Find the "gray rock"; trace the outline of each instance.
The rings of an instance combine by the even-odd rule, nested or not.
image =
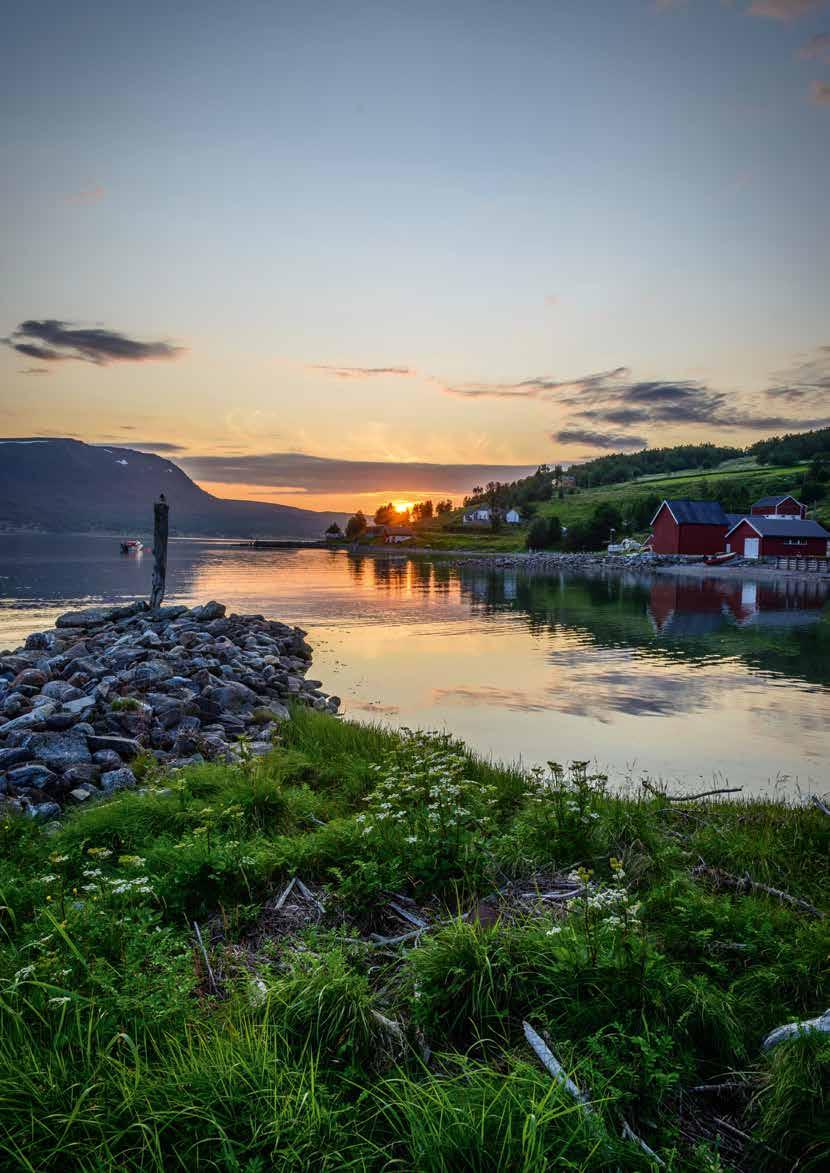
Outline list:
[[[34,787],[43,788],[57,782],[57,775],[42,764],[34,762],[8,770],[7,776],[9,783],[16,788]]]
[[[95,707],[96,699],[94,696],[81,696],[63,703],[63,710],[75,716],[86,714]]]
[[[120,769],[123,763],[121,758],[118,753],[110,749],[96,751],[92,756],[93,762],[105,770],[110,771]]]
[[[78,689],[74,687],[67,682],[62,680],[54,680],[46,683],[41,690],[41,694],[49,699],[53,700],[65,705],[69,702],[81,698],[84,694]]]
[[[0,749],[0,771],[30,761],[33,756],[32,751],[26,746]]]
[[[85,736],[75,733],[48,733],[36,734],[32,737],[28,747],[39,762],[59,771],[81,762],[91,762],[91,756]]]
[[[13,731],[37,727],[44,722],[56,709],[55,702],[48,701],[30,712],[17,717],[0,726],[0,737],[5,737]]]
[[[80,786],[68,792],[67,798],[77,804],[81,804],[88,801],[92,796],[93,792],[84,786]]]
[[[171,668],[163,659],[153,659],[139,665],[134,669],[133,678],[136,684],[155,684],[165,680],[173,675]]]
[[[201,622],[207,622],[212,620],[224,618],[226,611],[226,606],[215,601],[210,601],[202,606],[191,609],[191,616]]]
[[[118,769],[106,772],[101,776],[100,783],[100,789],[105,793],[110,793],[127,788],[133,788],[136,784],[136,780],[134,774],[129,768],[124,767]]]
[[[141,602],[123,606],[109,606],[97,607],[74,612],[67,612],[57,618],[55,627],[62,628],[71,627],[84,629],[99,626],[134,616],[147,609],[146,603]]]
[[[30,805],[26,810],[26,814],[31,818],[39,822],[43,822],[58,817],[62,811],[60,807],[55,801],[48,801]]]
[[[33,650],[41,650],[48,649],[49,645],[49,641],[46,633],[42,632],[33,632],[26,638],[25,645],[26,649]]]
[[[14,691],[7,694],[4,699],[0,710],[6,718],[12,719],[20,715],[29,707],[27,698],[20,692]]]
[[[47,731],[56,732],[66,731],[74,727],[77,719],[73,714],[61,711],[59,711],[46,718],[45,723],[45,727]]]
[[[111,750],[118,754],[122,759],[130,759],[141,753],[142,747],[136,740],[117,736],[95,734],[87,737],[88,748],[94,753],[103,750]]]
[[[64,785],[96,785],[101,775],[101,767],[90,762],[74,764],[64,771],[62,778]]]

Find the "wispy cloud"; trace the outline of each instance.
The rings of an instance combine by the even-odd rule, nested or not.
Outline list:
[[[88,189],[69,194],[64,197],[66,202],[76,204],[91,204],[99,201],[105,196],[105,188],[100,185],[96,185]]]
[[[813,81],[811,89],[812,101],[817,104],[830,104],[830,84],[825,82]]]
[[[647,447],[648,443],[647,438],[643,436],[570,426],[562,429],[552,435],[552,439],[559,443],[568,445],[577,444],[583,444],[595,449],[614,450],[620,451],[629,450],[639,450]]]
[[[124,444],[121,438],[108,441],[99,441],[97,446],[117,447],[157,453],[172,453],[186,451],[182,445],[164,441],[141,441],[129,439],[128,444]]]
[[[545,375],[533,377],[514,382],[491,383],[487,382],[473,382],[456,385],[441,383],[441,388],[445,393],[459,397],[472,399],[479,398],[511,399],[526,398],[555,397],[553,393],[559,393],[570,390],[576,392],[587,391],[596,386],[603,386],[609,380],[625,376],[630,373],[626,367],[618,367],[613,370],[580,376],[573,379],[559,379]]]
[[[306,364],[306,369],[326,372],[340,379],[358,379],[378,377],[416,377],[418,372],[410,367],[400,366],[374,367],[364,367],[338,366],[323,364]]]
[[[830,64],[830,33],[821,33],[814,36],[804,45],[800,48],[798,56],[802,59],[807,60],[815,60]]]
[[[826,0],[753,0],[747,11],[751,15],[782,21],[791,21],[819,10],[824,6]]]
[[[185,349],[163,341],[142,342],[118,332],[98,327],[79,328],[56,319],[28,320],[21,323],[13,333],[2,341],[20,354],[44,362],[57,362],[69,360],[85,361],[98,365],[106,365],[112,362],[136,362],[177,359]]]

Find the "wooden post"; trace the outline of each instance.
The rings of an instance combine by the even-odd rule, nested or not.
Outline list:
[[[153,548],[154,564],[150,604],[151,610],[156,610],[161,606],[165,592],[168,538],[168,523],[169,507],[163,492],[154,506],[154,539]]]

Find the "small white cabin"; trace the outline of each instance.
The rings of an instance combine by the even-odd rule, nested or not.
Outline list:
[[[512,525],[517,525],[521,523],[521,517],[519,513],[515,508],[510,508],[505,515],[505,523]]]

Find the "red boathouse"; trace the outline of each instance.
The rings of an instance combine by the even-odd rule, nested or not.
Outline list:
[[[754,558],[774,556],[802,556],[823,558],[827,556],[830,533],[816,521],[782,516],[751,516],[743,518],[728,531],[725,540],[727,549],[747,558]]]
[[[753,503],[750,511],[752,516],[769,517],[805,518],[806,512],[806,506],[790,495],[764,497]]]
[[[710,500],[666,499],[661,504],[651,521],[652,531],[651,549],[657,554],[705,555],[718,553],[725,550],[725,535],[731,523],[719,503]]]

